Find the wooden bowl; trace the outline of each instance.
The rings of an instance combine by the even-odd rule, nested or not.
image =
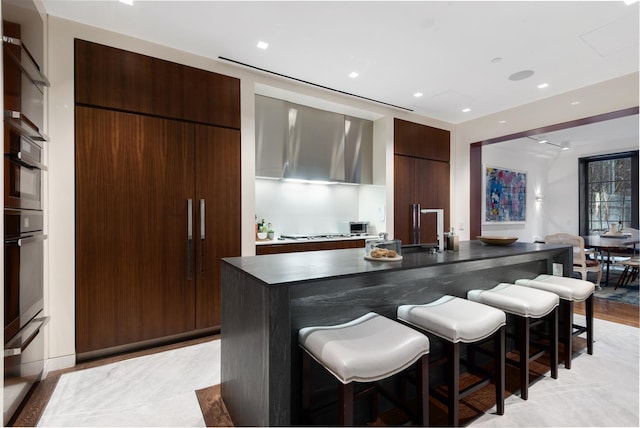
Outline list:
[[[489,245],[495,245],[502,246],[509,245],[517,241],[519,239],[516,237],[511,237],[489,236],[477,236],[477,239],[483,243]]]

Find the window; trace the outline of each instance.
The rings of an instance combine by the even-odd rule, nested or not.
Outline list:
[[[580,185],[580,234],[587,234],[594,231],[609,230],[611,223],[618,223],[619,228],[638,228],[638,151],[596,156],[579,159]]]

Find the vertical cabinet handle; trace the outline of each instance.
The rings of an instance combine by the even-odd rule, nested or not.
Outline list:
[[[192,279],[192,268],[193,246],[193,203],[192,199],[188,199],[187,202],[187,254],[188,258],[187,263],[187,279],[190,280]]]
[[[201,278],[205,278],[205,217],[205,199],[200,199],[200,228],[201,250],[200,252],[201,256],[201,261],[200,268]]]
[[[417,220],[417,239],[416,244],[421,244],[421,206],[420,204],[416,204],[416,215],[415,213]]]
[[[412,244],[420,244],[420,204],[415,204],[415,203],[411,205],[412,227]]]

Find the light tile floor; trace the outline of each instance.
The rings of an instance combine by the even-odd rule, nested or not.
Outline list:
[[[204,426],[204,420],[194,391],[220,383],[220,339],[208,342],[62,375],[38,425],[43,427],[56,426]],[[515,394],[507,398],[505,414],[499,417],[491,410],[472,422],[471,426],[500,427],[624,426],[640,427],[640,377],[640,332],[638,328],[596,319],[594,323],[594,355],[582,354],[574,358],[571,371],[560,367],[558,380],[545,377],[531,386],[529,400],[523,401]],[[576,315],[576,323],[584,323],[584,316]]]
[[[220,383],[220,340],[213,340],[208,342],[122,361],[62,375],[38,424],[42,427],[57,426],[112,426],[117,427],[130,426],[206,426],[194,391]]]

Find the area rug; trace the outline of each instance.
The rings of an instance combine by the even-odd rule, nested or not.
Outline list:
[[[601,287],[601,290],[596,290],[594,294],[597,297],[619,302],[640,306],[640,285],[638,279],[635,281],[626,285],[622,285],[616,288],[617,283],[622,270],[612,266],[609,273],[609,282]],[[603,275],[603,281],[605,276]]]

